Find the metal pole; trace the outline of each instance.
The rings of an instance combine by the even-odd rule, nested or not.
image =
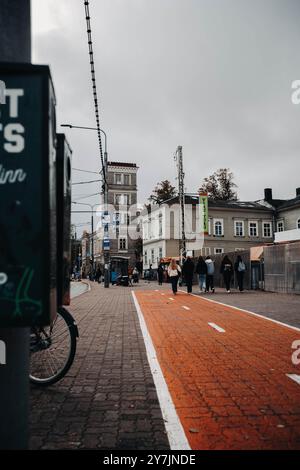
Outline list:
[[[92,209],[91,224],[91,228],[92,244],[91,248],[92,254],[91,252],[92,258],[92,275],[93,277],[94,265],[94,239],[93,235],[94,231],[94,222],[93,211],[93,207]]]
[[[6,364],[0,364],[0,449],[26,449],[28,445],[28,420],[29,398],[29,328],[0,328],[0,339],[6,345]],[[30,0],[1,0],[0,29],[0,55],[1,61],[31,63],[31,36],[30,13]]]
[[[182,146],[178,146],[177,151],[178,174],[179,193],[179,197],[181,216],[181,238],[179,246],[180,248],[179,254],[181,259],[186,255],[186,249],[185,226],[185,218],[184,205],[185,201],[184,190],[184,180],[183,163],[182,150]]]
[[[105,173],[104,202],[105,214],[108,215],[108,183],[107,179],[108,175],[108,156],[106,148],[106,134],[105,137],[105,144],[104,163]],[[110,278],[109,268],[110,258],[110,254],[109,250],[105,249],[104,252],[104,286],[105,288],[109,288],[110,281],[109,276]],[[105,223],[104,226],[104,239],[109,239],[109,224]]]

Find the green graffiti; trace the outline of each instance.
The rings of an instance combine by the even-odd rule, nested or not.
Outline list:
[[[42,302],[31,298],[29,294],[29,290],[31,285],[34,274],[34,268],[27,267],[24,271],[20,280],[17,286],[15,296],[12,296],[9,291],[6,293],[4,289],[4,295],[0,296],[0,301],[8,302],[13,304],[13,309],[12,316],[15,318],[21,318],[27,314],[31,315],[35,317],[40,316],[42,309]]]

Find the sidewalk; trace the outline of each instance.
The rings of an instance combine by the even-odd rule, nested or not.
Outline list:
[[[131,294],[131,288],[119,287],[112,287],[105,289],[95,283],[91,283],[91,291],[76,297],[72,302],[70,310],[76,319],[80,333],[75,361],[66,378],[51,387],[41,389],[31,386],[31,449],[78,449],[82,448],[115,449],[169,449],[168,442],[154,384],[147,360],[144,343]],[[147,284],[141,283],[134,290],[147,289]]]

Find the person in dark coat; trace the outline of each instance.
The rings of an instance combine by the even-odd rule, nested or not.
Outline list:
[[[244,289],[243,285],[245,270],[246,272],[246,266],[242,259],[243,258],[239,255],[238,254],[234,267],[234,269],[236,273],[239,290],[241,293]]]
[[[192,259],[188,256],[186,260],[183,265],[183,276],[187,286],[187,293],[191,293],[192,291],[192,287],[194,271],[195,268]]]
[[[223,274],[224,281],[227,293],[230,293],[231,277],[232,279],[233,270],[233,266],[231,261],[227,255],[225,255],[223,259],[221,264],[220,273]]]
[[[96,270],[95,277],[96,282],[100,283],[101,281],[102,272],[101,271],[100,266],[98,266]]]
[[[163,281],[164,270],[164,266],[162,262],[162,261],[161,259],[157,270],[158,278],[158,284],[161,285],[162,285]]]
[[[196,272],[198,276],[199,288],[200,292],[206,291],[206,281],[207,269],[207,265],[205,262],[204,258],[201,256],[199,256],[195,272]]]

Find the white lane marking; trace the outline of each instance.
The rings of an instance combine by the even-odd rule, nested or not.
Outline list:
[[[170,297],[169,296],[169,300],[175,301],[174,300],[174,298]]]
[[[141,309],[136,297],[135,293],[131,291],[133,298],[145,344],[148,359],[156,389],[167,434],[171,450],[191,450],[183,428],[178,416],[164,377],[157,358],[155,349],[150,335]]]
[[[159,292],[159,290],[157,289],[155,289],[155,292]]]
[[[186,310],[190,310],[190,308],[186,306],[183,305],[182,307]]]
[[[284,323],[279,321],[248,310],[237,307],[214,300],[201,296],[194,294],[189,294],[201,300],[206,300],[204,301],[210,302],[234,309],[235,310],[239,311],[255,316],[259,318],[264,319],[277,324],[294,330],[299,332],[300,328]],[[181,292],[185,292],[183,291],[181,290]]]
[[[213,328],[219,332],[224,333],[225,333],[225,330],[216,324],[211,322],[208,322],[208,326],[209,325]]]
[[[294,374],[286,374],[288,378],[289,377],[292,380],[296,382],[296,383],[300,385],[300,375]]]
[[[163,296],[166,294],[162,293],[160,294]]]

